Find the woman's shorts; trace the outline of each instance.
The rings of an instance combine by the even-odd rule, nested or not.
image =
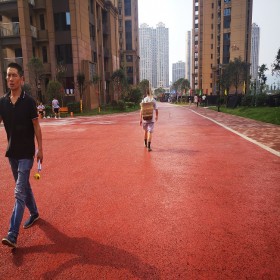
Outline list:
[[[148,132],[152,133],[154,129],[154,122],[149,122],[151,123],[143,123],[143,129]]]

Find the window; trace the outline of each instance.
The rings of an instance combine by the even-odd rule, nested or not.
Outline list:
[[[133,72],[133,67],[129,66],[128,68],[127,66],[127,74],[132,74]]]
[[[133,62],[133,56],[131,55],[126,55],[126,61],[129,62]]]
[[[225,8],[224,11],[224,16],[230,16],[231,14],[231,8]]]
[[[45,30],[45,23],[44,16],[42,13],[39,17],[40,21],[40,28],[41,30]]]
[[[47,47],[45,46],[43,46],[42,49],[42,57],[43,63],[47,63],[48,61],[47,51]]]
[[[93,15],[93,0],[90,0],[90,11]]]
[[[93,24],[89,23],[90,36],[94,41],[95,37],[95,28]]]
[[[230,28],[231,22],[231,16],[225,16],[224,19],[224,28]]]
[[[230,0],[224,0],[224,3],[230,3],[232,1]]]
[[[125,0],[124,3],[125,16],[131,16],[131,0]]]
[[[70,13],[68,12],[64,13],[55,13],[54,16],[54,21],[55,29],[58,31],[63,31],[70,30]]]
[[[125,21],[125,32],[126,46],[126,50],[132,50],[132,22],[130,20],[126,20],[128,21]]]
[[[72,64],[73,59],[72,58],[72,46],[70,44],[67,44],[63,45],[56,45],[55,47],[57,63],[62,62],[66,64]]]

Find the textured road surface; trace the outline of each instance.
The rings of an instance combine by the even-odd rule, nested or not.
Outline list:
[[[20,232],[17,250],[12,250],[0,244],[0,279],[191,279],[280,279],[280,163],[278,138],[260,139],[256,132],[254,144],[213,121],[219,122],[225,126],[236,125],[230,129],[241,130],[246,126],[239,118],[230,121],[226,115],[210,116],[207,109],[183,107],[159,103],[159,120],[156,126],[152,146],[154,150],[150,153],[143,148],[143,132],[139,125],[139,112],[109,116],[87,117],[42,120],[45,158],[40,181],[31,180],[41,217],[36,225]],[[3,155],[6,145],[5,132],[0,127],[0,191],[0,236],[6,235],[14,201],[13,197],[14,185],[7,160]],[[280,127],[274,126],[265,134],[274,133]],[[29,216],[26,210],[24,220]],[[253,138],[253,127],[250,134]],[[37,172],[34,165],[33,173]]]

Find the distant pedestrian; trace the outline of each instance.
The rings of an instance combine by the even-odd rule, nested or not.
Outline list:
[[[35,221],[39,219],[39,215],[29,180],[31,170],[33,165],[35,153],[35,136],[38,144],[38,150],[36,156],[38,161],[43,161],[42,135],[35,100],[23,91],[21,87],[24,81],[23,72],[21,66],[16,63],[10,63],[7,68],[7,85],[10,90],[7,94],[0,98],[0,122],[3,121],[5,129],[7,135],[8,145],[6,152],[16,184],[15,189],[15,202],[13,212],[10,221],[10,227],[7,236],[2,239],[2,244],[10,247],[15,248],[17,244],[17,239],[24,212],[25,206],[27,207],[30,213],[30,217],[24,224],[24,229],[31,227]]]
[[[194,97],[194,102],[198,108],[198,106],[199,102],[198,97],[196,94]]]
[[[203,95],[202,97],[202,101],[204,108],[206,105],[206,95]]]
[[[154,130],[154,124],[158,119],[158,109],[156,101],[153,97],[152,92],[150,87],[149,87],[146,92],[146,96],[142,101],[140,104],[141,105],[140,116],[140,125],[144,124],[143,125],[144,133],[144,144],[146,148],[147,148],[149,152],[153,150],[151,148],[152,134]]]
[[[38,115],[44,118],[45,118],[45,107],[42,103],[41,101],[40,103],[37,107],[38,113]]]
[[[55,116],[55,119],[60,118],[60,115],[59,108],[60,110],[59,101],[54,97],[52,101],[52,109]]]

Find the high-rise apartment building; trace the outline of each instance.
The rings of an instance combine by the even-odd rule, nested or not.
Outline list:
[[[193,54],[192,73],[193,77],[192,82],[192,88],[196,90],[203,91],[203,93],[213,94],[217,94],[217,82],[219,78],[220,69],[230,61],[240,57],[243,62],[250,63],[251,39],[252,9],[253,0],[193,0]]]
[[[140,80],[144,80],[145,79],[150,81],[152,87],[155,88],[157,85],[157,81],[156,48],[156,36],[155,29],[151,27],[150,28],[146,23],[140,25],[139,32],[139,39],[140,47],[139,45],[140,61]]]
[[[65,73],[63,80],[63,86],[65,90],[63,98],[65,102],[81,99],[76,86],[76,78],[78,73],[83,72],[87,82],[96,76],[96,82],[86,87],[83,97],[85,108],[94,108],[102,104],[106,104],[118,97],[113,95],[113,86],[111,80],[112,73],[120,68],[123,57],[130,62],[126,64],[130,83],[137,83],[138,59],[137,33],[138,19],[137,0],[113,0],[109,1],[99,0],[72,1],[68,0],[6,0],[0,2],[0,65],[1,71],[0,88],[6,90],[5,73],[7,64],[12,61],[18,62],[24,67],[26,82],[34,86],[34,82],[31,77],[27,65],[32,57],[38,57],[42,60],[44,67],[44,73],[35,84],[40,86],[42,97],[49,81],[57,78],[58,65],[62,65]],[[124,25],[128,25],[124,29],[125,35],[119,32],[119,28]],[[32,90],[38,93],[38,88]],[[38,100],[40,96],[35,96]]]
[[[191,76],[192,70],[191,66],[192,58],[192,50],[191,31],[188,31],[186,35],[186,56],[185,73],[185,77],[190,83],[191,85],[191,80],[192,74]]]
[[[251,80],[257,80],[258,76],[259,57],[260,36],[260,29],[257,24],[253,23],[252,25],[251,38],[251,69],[250,67]]]
[[[119,18],[119,32],[120,36],[119,38],[119,42],[121,57],[121,66],[126,69],[127,78],[129,84],[135,85],[139,83],[139,47],[138,16],[138,0],[118,0]]]
[[[173,83],[182,78],[184,79],[185,77],[185,62],[179,61],[177,62],[172,64],[172,83]]]
[[[169,87],[169,31],[163,23],[159,23],[156,27],[156,29],[150,27],[146,24],[141,24],[139,30],[140,52],[140,80],[146,79],[149,80],[153,88],[157,88],[162,87],[164,88]]]

